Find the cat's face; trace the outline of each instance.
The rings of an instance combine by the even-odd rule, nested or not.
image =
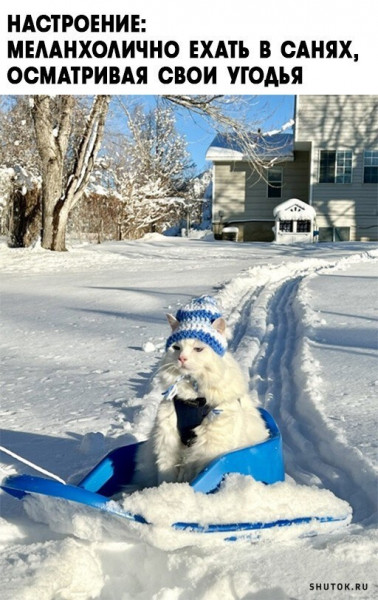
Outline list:
[[[174,344],[168,349],[167,358],[182,374],[199,374],[208,368],[211,361],[214,361],[215,357],[215,353],[210,347],[198,340],[194,339],[184,339]]]
[[[191,374],[194,376],[200,376],[208,371],[213,371],[215,366],[221,359],[210,346],[195,338],[187,338],[176,342],[169,347],[165,360],[165,362],[177,368],[181,374]],[[220,335],[225,335],[226,324],[223,318],[218,318],[213,322],[212,326]],[[171,314],[167,316],[173,333],[178,328],[179,322]]]

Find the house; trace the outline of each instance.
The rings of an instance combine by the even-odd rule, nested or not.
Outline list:
[[[314,208],[307,203],[295,198],[293,198],[278,205],[274,208],[273,213],[275,220],[275,226],[274,233],[276,242],[287,244],[305,242],[313,242],[315,238],[318,234],[316,224],[316,214]]]
[[[213,161],[213,227],[215,235],[220,237],[224,226],[238,226],[240,241],[273,241],[275,222],[273,212],[276,206],[292,198],[298,199],[312,206],[316,212],[319,241],[378,240],[378,95],[308,96],[296,97],[293,133],[251,134],[251,142],[256,147],[257,158],[269,161],[271,166],[261,175],[252,165],[236,140],[229,136],[218,135],[209,147],[206,159]]]

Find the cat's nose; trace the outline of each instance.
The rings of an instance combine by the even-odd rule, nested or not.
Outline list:
[[[187,357],[183,355],[180,355],[178,359],[181,363],[182,364],[183,364],[187,361]]]

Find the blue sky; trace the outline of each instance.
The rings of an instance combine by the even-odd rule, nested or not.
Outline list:
[[[251,106],[248,110],[248,114],[251,124],[258,122],[258,127],[265,131],[279,128],[294,116],[294,96],[256,96],[251,99]],[[177,130],[186,137],[188,148],[199,171],[205,167],[205,158],[206,152],[216,133],[214,129],[203,119],[186,114],[180,114],[177,118]]]
[[[278,129],[294,116],[294,95],[261,95],[259,96],[239,96],[245,106],[249,120],[253,129],[260,128],[264,131],[268,131],[274,129]],[[188,149],[196,165],[196,173],[201,172],[206,166],[206,162],[205,158],[207,149],[216,135],[215,131],[208,122],[198,116],[193,114],[186,110],[176,111],[177,129],[185,138],[188,145]],[[134,96],[135,101],[145,104],[148,107],[153,107],[159,97],[155,96]],[[237,116],[237,111],[234,111],[233,116]],[[131,97],[123,97],[127,100]]]

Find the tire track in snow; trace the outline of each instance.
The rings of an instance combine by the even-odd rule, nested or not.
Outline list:
[[[265,270],[260,267],[254,268],[231,281],[218,295],[231,319],[234,337],[231,349],[244,370],[249,373],[252,388],[256,390],[261,403],[271,411],[277,420],[283,437],[286,469],[288,474],[301,484],[324,486],[351,504],[356,522],[368,519],[375,510],[375,473],[367,469],[362,457],[351,447],[337,438],[337,431],[316,406],[317,385],[320,379],[316,372],[318,366],[311,355],[301,312],[297,296],[300,283],[308,276],[325,269],[332,270],[346,264],[374,258],[368,252],[331,262],[318,259],[296,263],[288,263],[284,266],[266,265]]]
[[[264,359],[258,364],[258,373],[260,380],[258,395],[277,418],[283,439],[286,468],[287,473],[300,483],[322,485],[350,503],[353,508],[356,521],[361,521],[371,516],[375,509],[375,474],[369,471],[355,450],[338,440],[334,430],[318,409],[314,400],[319,392],[310,388],[319,380],[314,371],[313,381],[309,380],[308,373],[302,370],[303,363],[313,361],[304,334],[304,326],[298,315],[297,299],[299,286],[305,275],[291,279],[280,286],[276,292],[269,306],[268,337]]]

